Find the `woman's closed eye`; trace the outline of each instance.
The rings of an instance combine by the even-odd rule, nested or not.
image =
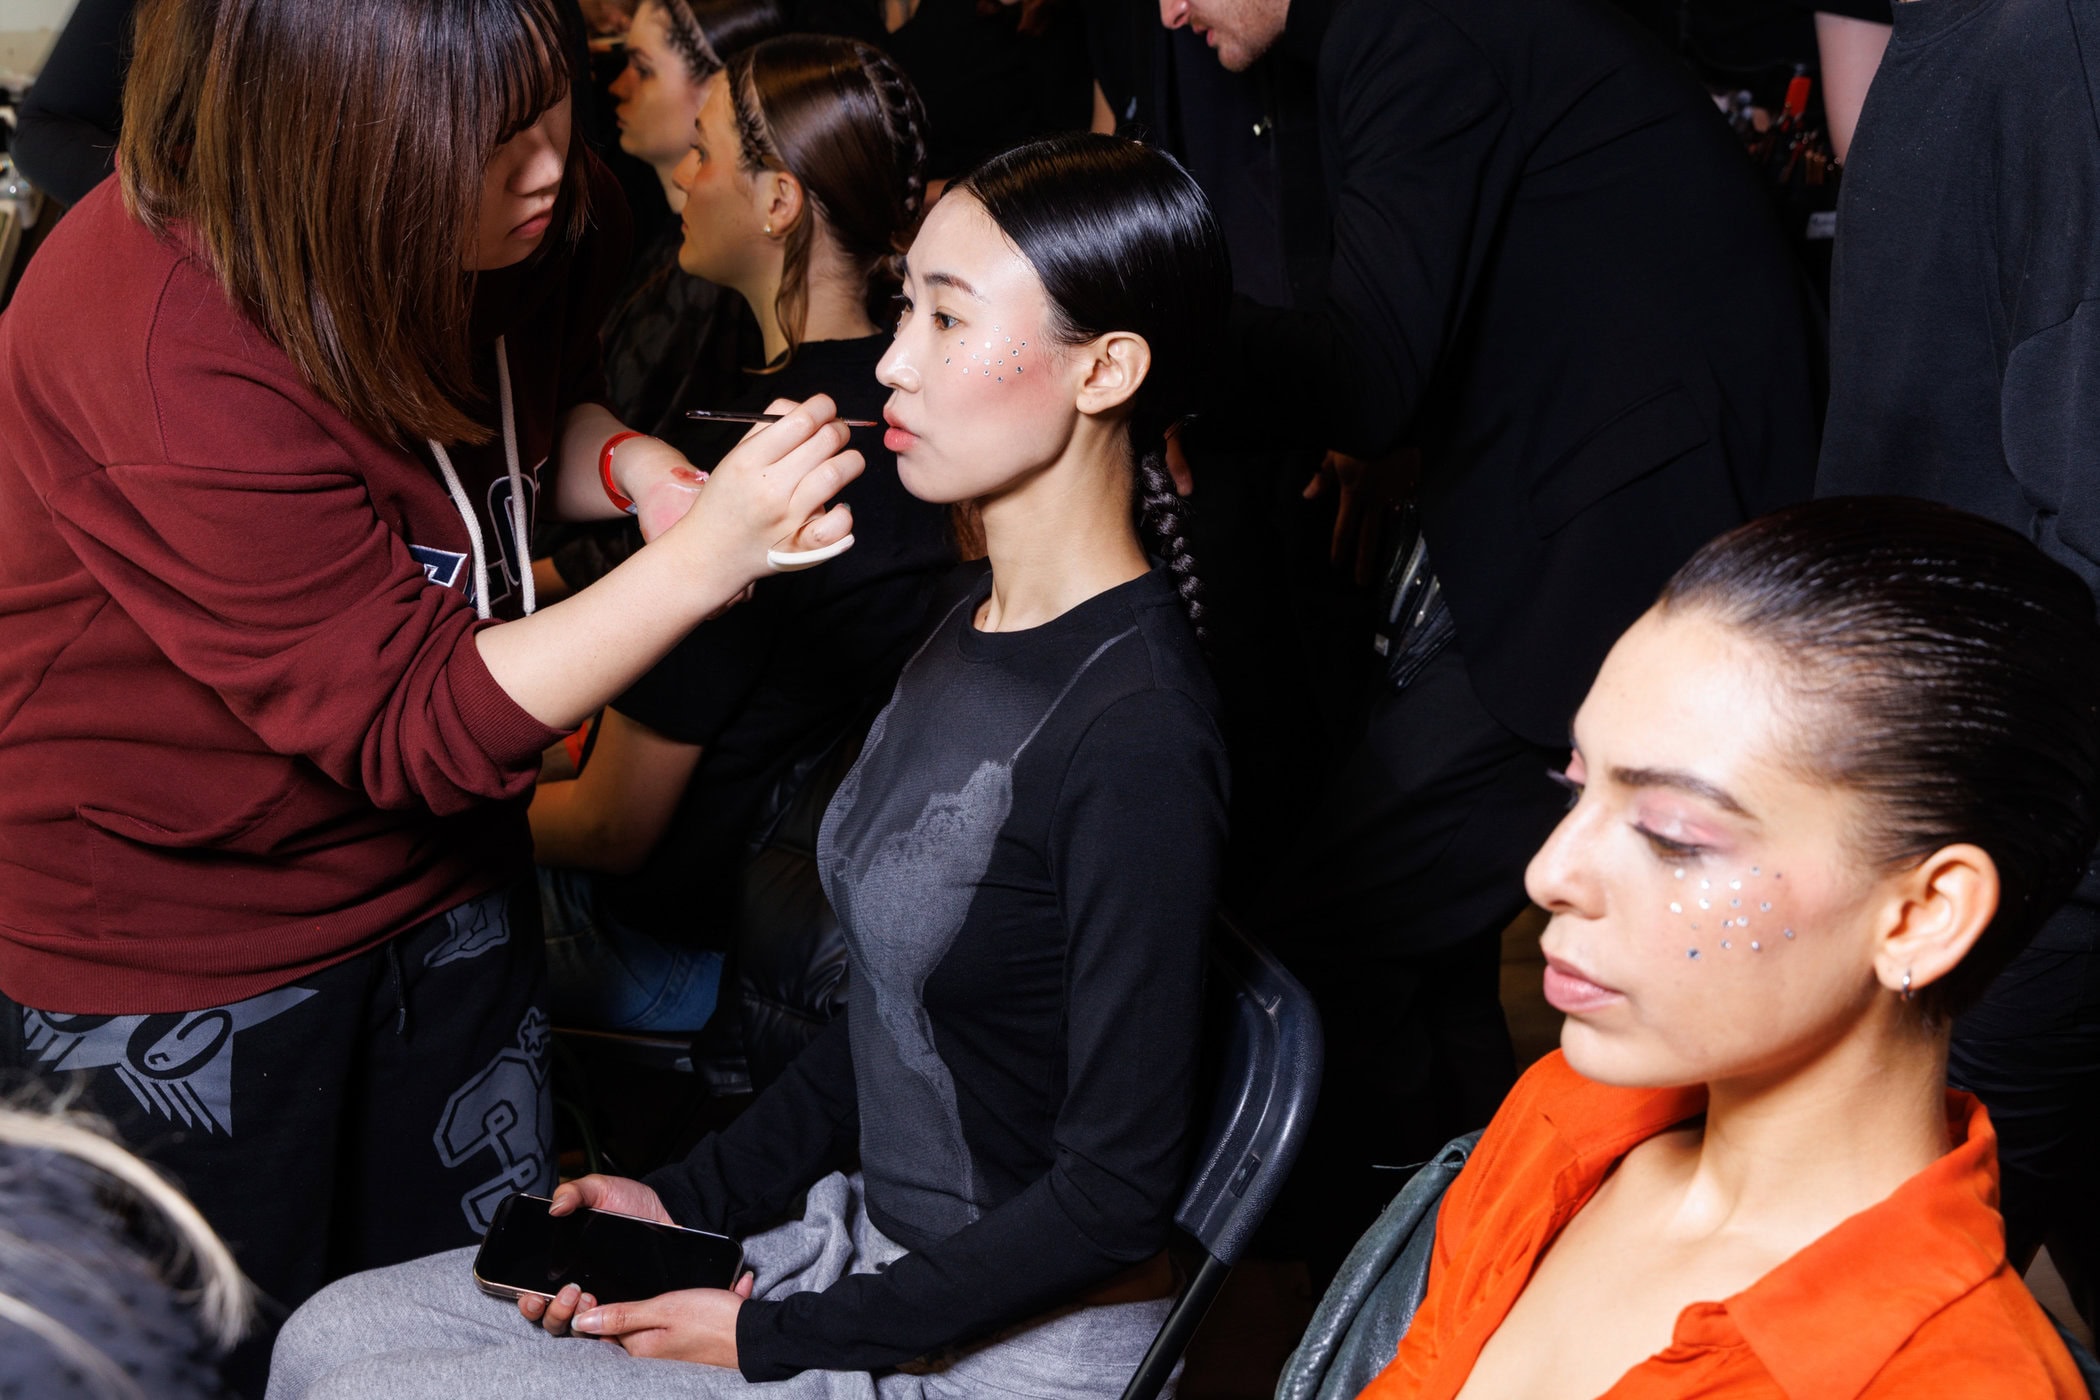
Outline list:
[[[1546,775],[1551,780],[1568,792],[1567,810],[1572,811],[1579,802],[1584,792],[1584,784],[1570,775],[1566,770],[1549,768]]]
[[[1635,821],[1632,828],[1644,837],[1660,857],[1678,860],[1695,859],[1705,854],[1710,848],[1699,843],[1682,841],[1665,836]]]

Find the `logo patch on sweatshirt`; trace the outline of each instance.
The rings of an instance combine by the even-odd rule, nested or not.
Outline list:
[[[468,555],[410,543],[407,547],[412,558],[423,568],[427,581],[441,587],[452,587],[458,585]]]

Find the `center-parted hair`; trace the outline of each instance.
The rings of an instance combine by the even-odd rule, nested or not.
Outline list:
[[[1948,1015],[1970,1005],[2069,894],[2100,836],[2100,631],[2093,597],[2079,578],[2012,530],[1949,507],[1909,498],[1849,497],[1800,504],[1744,524],[1706,545],[1668,582],[1657,606],[1666,611],[1702,613],[1770,649],[1807,725],[1797,757],[1814,775],[1863,797],[1867,808],[1853,839],[1859,854],[1884,870],[1906,869],[1949,844],[1972,843],[1990,854],[2001,879],[2000,909],[1974,948],[1950,975],[1920,993],[1927,1012]]]
[[[492,433],[468,411],[483,398],[473,376],[469,328],[474,278],[465,267],[476,233],[484,170],[497,146],[531,125],[569,91],[574,7],[557,0],[144,0],[135,17],[134,55],[126,79],[117,165],[127,208],[158,235],[185,229],[237,306],[279,346],[321,397],[380,439],[485,442]],[[548,240],[574,240],[586,228],[586,160],[579,140],[571,146]]]
[[[729,59],[725,73],[738,130],[741,168],[751,173],[770,170],[793,174],[803,188],[807,213],[786,231],[782,282],[775,310],[792,351],[802,338],[814,213],[862,278],[867,314],[878,325],[887,325],[898,284],[898,261],[922,215],[926,182],[926,114],[918,93],[895,61],[871,45],[842,37],[790,34],[764,41]]]
[[[976,199],[1039,276],[1051,311],[1050,337],[1073,346],[1119,330],[1143,337],[1151,353],[1151,367],[1132,403],[1131,440],[1136,463],[1139,522],[1150,543],[1172,572],[1186,611],[1199,636],[1205,635],[1202,589],[1188,541],[1189,514],[1164,465],[1164,435],[1194,409],[1209,356],[1222,339],[1231,290],[1230,268],[1222,236],[1203,191],[1172,157],[1132,140],[1096,134],[1072,134],[1034,142],[994,157],[955,185]]]

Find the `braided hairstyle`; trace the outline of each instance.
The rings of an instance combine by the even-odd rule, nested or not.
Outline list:
[[[1198,639],[1207,639],[1203,591],[1189,539],[1190,506],[1176,491],[1165,464],[1165,438],[1194,407],[1208,356],[1221,341],[1231,284],[1226,248],[1206,198],[1193,179],[1170,155],[1123,138],[1081,132],[1031,143],[992,158],[954,186],[974,197],[1033,268],[1044,287],[1052,320],[1045,333],[1062,344],[1078,346],[1116,330],[1142,336],[1151,353],[1151,367],[1130,403],[1129,433],[1134,463],[1134,506],[1140,533],[1169,570]]]
[[[725,70],[739,136],[741,166],[750,173],[771,170],[791,174],[802,184],[808,214],[820,219],[861,277],[868,316],[877,324],[885,323],[899,283],[899,261],[924,209],[927,122],[923,102],[905,74],[888,55],[864,42],[832,36],[789,35],[767,40],[730,59]],[[812,217],[802,217],[786,233],[783,278],[775,309],[792,351],[800,342],[806,311]]]
[[[744,49],[787,30],[788,20],[779,0],[642,0],[660,9],[668,38],[695,83],[715,73]]]

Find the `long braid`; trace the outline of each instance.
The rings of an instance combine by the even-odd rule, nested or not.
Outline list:
[[[864,71],[876,95],[890,149],[896,153],[903,186],[894,245],[869,271],[867,298],[870,317],[882,325],[902,279],[904,254],[924,213],[928,151],[926,133],[928,122],[922,99],[902,69],[887,53],[866,45],[857,46]]]
[[[1208,642],[1203,586],[1186,536],[1191,518],[1188,504],[1177,492],[1164,461],[1163,448],[1157,446],[1141,455],[1137,471],[1139,525],[1173,577],[1175,588],[1199,642]]]
[[[906,180],[902,208],[908,219],[901,241],[908,242],[919,215],[923,212],[928,152],[926,136],[927,118],[922,98],[893,57],[871,45],[857,45],[865,71],[879,99],[884,124],[893,149],[899,153],[899,172]]]

